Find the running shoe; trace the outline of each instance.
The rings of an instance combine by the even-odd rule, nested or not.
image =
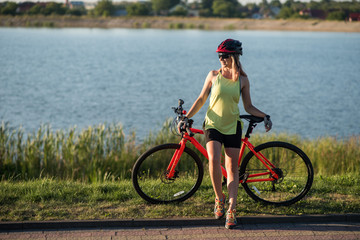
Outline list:
[[[220,219],[224,216],[225,212],[224,208],[225,206],[225,202],[226,198],[224,194],[222,194],[222,200],[218,200],[216,197],[215,201],[215,205],[214,210],[215,217],[216,219]]]
[[[237,223],[236,216],[236,209],[231,209],[233,210],[228,210],[226,214],[226,218],[225,227],[228,229],[234,229],[232,228],[236,227]]]

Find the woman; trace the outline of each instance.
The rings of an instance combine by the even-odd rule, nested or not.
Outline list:
[[[245,72],[243,70],[239,58],[242,53],[242,43],[236,40],[231,39],[227,39],[218,46],[217,50],[221,67],[219,70],[210,71],[205,81],[204,85],[200,94],[188,112],[185,119],[178,124],[180,128],[187,122],[187,118],[191,118],[199,111],[206,101],[211,91],[210,102],[206,115],[204,124],[206,145],[209,161],[209,170],[212,183],[216,198],[214,212],[216,220],[222,218],[225,214],[225,196],[222,191],[222,175],[220,165],[222,144],[224,145],[225,151],[225,166],[227,173],[227,186],[229,197],[229,205],[227,210],[225,227],[230,229],[236,226],[236,211],[237,193],[239,185],[239,175],[237,163],[239,156],[240,150],[242,129],[238,105],[241,94],[244,108],[247,112],[252,115],[264,118],[266,132],[271,129],[272,124],[269,116],[252,105],[250,94],[250,88],[249,81]]]

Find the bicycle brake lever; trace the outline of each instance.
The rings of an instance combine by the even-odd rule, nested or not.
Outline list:
[[[186,130],[190,137],[193,137],[194,135],[194,133],[189,129],[191,128],[193,123],[193,119],[189,119],[188,122],[188,127],[187,125]]]
[[[186,130],[189,136],[192,137],[194,136],[194,133],[188,128],[186,128]]]

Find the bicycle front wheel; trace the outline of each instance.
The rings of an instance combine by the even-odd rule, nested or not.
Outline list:
[[[161,203],[180,202],[185,200],[192,196],[198,189],[203,179],[203,166],[201,160],[195,152],[185,146],[185,148],[175,169],[175,175],[170,180],[167,176],[167,169],[176,150],[180,148],[180,144],[165,144],[154,147],[141,155],[134,165],[132,173],[132,182],[137,192],[142,198],[151,203]]]
[[[260,181],[265,178],[272,178],[271,174],[265,175],[260,175],[263,173],[270,172],[258,158],[257,158],[252,151],[247,154],[242,162],[240,169],[240,177],[246,177],[248,182],[242,183],[243,186],[248,195],[254,200],[276,205],[290,205],[300,200],[307,194],[311,187],[313,180],[313,168],[310,160],[302,150],[291,144],[283,142],[268,142],[255,147],[255,152],[260,153],[272,163],[275,167],[272,168],[280,178],[273,181]]]

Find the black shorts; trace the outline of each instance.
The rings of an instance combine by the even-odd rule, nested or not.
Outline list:
[[[237,127],[236,134],[228,135],[223,134],[218,131],[219,130],[214,129],[210,129],[204,130],[205,140],[207,144],[210,141],[217,141],[224,145],[225,148],[240,148],[241,144],[242,131],[241,127],[241,123],[239,120],[237,123]]]

